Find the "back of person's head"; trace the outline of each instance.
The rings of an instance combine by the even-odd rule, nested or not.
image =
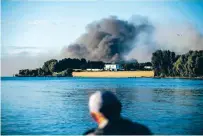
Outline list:
[[[98,91],[94,93],[90,96],[89,103],[89,108],[91,113],[102,113],[105,117],[106,118],[109,120],[120,117],[121,110],[121,106],[122,107],[120,102],[117,98],[112,92],[106,91],[104,92]]]
[[[138,123],[133,123],[132,121],[122,118],[121,115],[120,116],[122,106],[120,102],[117,98],[112,92],[106,91],[105,92],[97,91],[90,96],[89,103],[89,108],[91,115],[98,125],[98,128],[89,130],[84,134],[101,135],[147,135],[151,134],[150,130],[146,127]]]

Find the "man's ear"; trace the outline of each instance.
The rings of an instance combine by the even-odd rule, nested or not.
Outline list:
[[[104,118],[103,114],[99,113],[96,113],[92,112],[90,113],[93,119],[99,124],[104,120],[105,120],[105,116]]]

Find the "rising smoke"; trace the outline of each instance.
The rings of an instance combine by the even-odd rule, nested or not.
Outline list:
[[[134,24],[130,22],[117,19],[116,17],[109,17],[89,24],[86,29],[87,32],[79,37],[79,38],[75,43],[70,45],[66,48],[63,50],[63,54],[67,57],[76,58],[85,58],[89,60],[97,60],[107,62],[114,62],[119,60],[123,60],[125,55],[129,53],[134,47],[134,41],[136,41],[140,34],[149,32],[149,29],[151,32],[152,26],[146,21],[139,22],[136,24]]]
[[[63,56],[73,58],[85,58],[88,60],[110,62],[115,62],[121,60],[137,59],[139,62],[146,61],[150,61],[151,56],[154,51],[158,49],[170,50],[174,51],[178,53],[184,53],[190,50],[203,50],[203,36],[193,27],[187,24],[180,26],[174,24],[163,26],[150,23],[146,17],[134,16],[128,21],[121,20],[115,17],[111,17],[102,19],[98,21],[93,22],[87,25],[86,29],[86,33],[82,34],[75,42],[62,50]]]

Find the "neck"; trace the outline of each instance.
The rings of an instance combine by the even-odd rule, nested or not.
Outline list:
[[[98,123],[98,127],[101,128],[103,128],[107,125],[109,121],[106,119],[102,121],[103,122]]]
[[[120,118],[120,114],[115,115],[117,114],[113,115],[109,117],[108,118],[109,121],[112,122],[120,120],[121,116]]]
[[[113,118],[109,118],[109,119],[106,118],[102,119],[100,123],[98,123],[98,127],[100,128],[104,128],[109,122],[118,122],[116,121],[120,120],[120,116],[114,116]]]

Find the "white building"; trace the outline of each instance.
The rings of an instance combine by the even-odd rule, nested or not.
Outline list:
[[[118,64],[105,64],[104,69],[105,70],[112,71],[116,71],[121,70],[121,66]]]
[[[144,69],[152,70],[152,66],[144,66]]]

